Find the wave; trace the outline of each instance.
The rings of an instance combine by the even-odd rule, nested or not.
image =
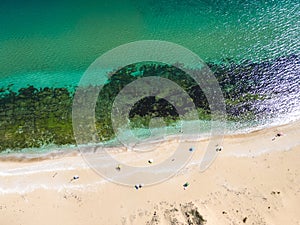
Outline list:
[[[54,150],[51,148],[49,148],[47,153],[40,152],[38,151],[42,149],[35,148],[33,149],[25,149],[28,151],[13,153],[15,152],[9,153],[1,153],[0,158],[0,162],[7,162],[5,161],[14,162],[35,162],[47,160],[52,159],[56,159],[64,157],[77,156],[80,154],[74,147],[70,147],[70,149],[66,148],[64,149]],[[46,147],[47,150],[47,146],[42,148],[44,152]],[[34,149],[35,153],[32,153]]]
[[[200,133],[191,133],[184,135],[178,131],[175,133],[169,133],[168,135],[152,138],[146,138],[137,144],[128,146],[127,143],[123,143],[117,139],[115,139],[105,143],[93,143],[74,147],[74,145],[70,146],[58,147],[54,150],[52,145],[47,150],[47,145],[41,149],[37,148],[31,149],[27,149],[17,153],[13,152],[0,154],[0,162],[39,162],[47,160],[60,159],[59,158],[80,156],[81,152],[88,153],[93,153],[97,151],[107,151],[113,154],[128,151],[154,148],[158,145],[162,144],[166,142],[176,140],[180,142],[195,142],[207,140],[211,137],[211,133],[208,131]],[[280,117],[271,119],[263,124],[256,123],[251,126],[247,123],[233,122],[228,122],[224,131],[224,136],[240,135],[253,133],[264,129],[268,129],[293,123],[300,120],[300,110],[299,110]],[[187,121],[192,126],[201,126],[201,121]],[[73,167],[69,169],[75,168]]]
[[[53,185],[38,183],[22,186],[15,186],[1,187],[0,185],[0,194],[24,194],[35,191],[36,190],[42,189],[47,190],[52,190],[60,192],[65,192],[66,190],[70,191],[71,190],[84,191],[82,190],[86,191],[87,189],[91,191],[96,191],[97,189],[96,188],[100,185],[108,182],[109,181],[103,179],[103,180],[98,181],[90,184],[59,184]]]

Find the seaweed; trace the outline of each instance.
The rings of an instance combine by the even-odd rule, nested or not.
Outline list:
[[[79,101],[87,101],[86,96],[87,90],[91,89],[98,90],[97,86],[65,88],[67,87],[50,87],[38,88],[31,85],[14,91],[10,85],[0,89],[0,151],[8,149],[16,150],[24,148],[39,147],[49,144],[63,145],[68,144],[75,144],[72,123],[72,107],[75,90],[81,92]],[[235,64],[234,62],[219,64],[207,63],[214,73],[220,85],[225,100],[228,119],[234,121],[241,121],[258,120],[260,116],[276,111],[269,105],[263,106],[264,101],[270,99],[275,95],[285,94],[297,91],[298,83],[292,79],[299,79],[299,72],[297,76],[281,77],[287,66],[294,65],[299,65],[299,57],[295,55],[277,59],[271,62],[253,63],[248,61],[241,64]],[[188,74],[174,66],[151,62],[142,64],[132,64],[111,73],[109,80],[103,87],[98,97],[95,110],[97,131],[100,141],[111,140],[114,136],[111,119],[111,111],[114,100],[120,91],[127,85],[137,79],[150,76],[159,76],[173,81],[189,94],[198,112],[199,119],[211,120],[211,112],[207,99],[199,86]],[[174,106],[164,99],[149,96],[136,102],[130,111],[129,118],[134,128],[143,127],[148,127],[152,118],[161,117],[167,125],[171,125],[180,119],[179,115]],[[185,115],[189,113],[190,107],[184,102],[176,91],[166,90],[166,95],[176,96],[176,101],[180,103]],[[274,88],[281,82],[293,82],[297,84],[288,89],[282,89]],[[82,137],[86,133],[82,131]],[[279,68],[283,72],[279,73]]]

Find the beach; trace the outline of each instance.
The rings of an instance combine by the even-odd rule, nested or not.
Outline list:
[[[290,124],[267,128],[244,134],[235,134],[225,136],[222,149],[213,164],[205,172],[200,172],[199,163],[208,140],[192,141],[186,142],[187,146],[195,146],[195,153],[188,165],[173,177],[164,182],[155,185],[143,187],[137,190],[133,187],[113,183],[106,180],[89,167],[78,153],[42,160],[9,160],[2,157],[0,165],[1,184],[0,203],[0,224],[8,224],[12,225],[21,224],[28,225],[43,224],[47,225],[58,224],[70,225],[83,224],[97,224],[101,225],[114,224],[198,224],[202,221],[209,225],[228,224],[300,224],[300,210],[298,206],[300,201],[300,177],[299,173],[300,149],[300,121],[295,121]],[[119,160],[131,158],[133,163],[139,161],[141,165],[148,166],[146,158],[151,156],[154,160],[153,165],[168,156],[169,152],[162,149],[171,149],[179,141],[173,138],[160,145],[161,151],[154,151],[143,157],[134,156],[132,152],[117,151],[113,153]],[[187,181],[189,185],[185,190],[183,186]],[[73,180],[74,176],[78,175],[79,179]]]
[[[175,0],[157,1],[152,0],[76,1],[17,1],[1,1],[0,14],[0,80],[0,225],[204,225],[244,224],[291,225],[300,224],[300,78],[299,1],[290,0],[252,1],[179,1]]]

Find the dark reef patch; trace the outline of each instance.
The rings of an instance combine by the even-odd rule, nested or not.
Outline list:
[[[219,83],[224,96],[227,109],[228,119],[232,121],[257,121],[275,117],[279,114],[285,114],[293,111],[300,104],[300,57],[295,54],[260,63],[245,62],[238,64],[233,62],[221,64],[207,63],[214,73]],[[68,144],[75,144],[72,126],[72,103],[75,89],[46,87],[40,88],[29,86],[20,89],[16,92],[12,90],[11,86],[0,88],[0,151],[7,149],[17,150],[22,148],[39,147],[49,144],[63,145]],[[99,137],[101,141],[111,140],[114,136],[111,121],[111,109],[115,98],[124,87],[131,82],[142,77],[153,76],[159,76],[174,81],[190,95],[198,111],[199,119],[210,120],[210,109],[206,98],[199,86],[190,76],[183,71],[171,65],[166,65],[151,63],[146,63],[142,65],[129,65],[114,72],[109,81],[103,88],[99,95],[96,107],[96,125]],[[131,110],[129,116],[134,127],[147,127],[151,118],[162,117],[168,126],[178,120],[178,114],[173,106],[165,100],[153,97],[146,97],[137,102]],[[85,101],[85,87],[78,90],[82,92],[80,101]],[[177,95],[171,91],[168,95]]]

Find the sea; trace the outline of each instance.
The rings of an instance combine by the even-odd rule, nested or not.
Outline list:
[[[204,62],[217,64],[232,63],[236,65],[248,62],[266,65],[271,62],[269,67],[263,66],[265,71],[258,71],[266,79],[259,84],[266,84],[252,88],[260,93],[267,94],[272,97],[255,108],[264,108],[264,115],[259,122],[255,121],[248,121],[242,124],[228,123],[227,130],[238,133],[291,122],[300,118],[300,3],[296,0],[162,0],[112,0],[108,1],[84,0],[63,0],[59,1],[19,0],[0,0],[0,87],[4,88],[9,86],[16,91],[21,88],[31,85],[38,88],[49,87],[76,87],[87,68],[100,56],[108,51],[121,45],[136,41],[147,40],[154,40],[167,41],[183,46],[198,55]],[[33,152],[44,152],[46,147],[34,149]],[[176,127],[167,132],[171,135],[178,131]],[[269,118],[266,108],[274,115]],[[53,145],[50,149],[57,149]],[[254,70],[253,77],[257,76]]]

